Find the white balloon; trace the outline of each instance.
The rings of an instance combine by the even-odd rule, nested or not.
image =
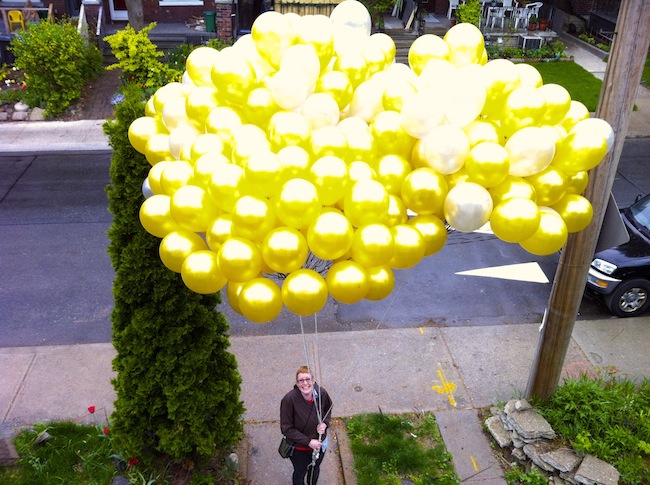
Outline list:
[[[488,190],[478,184],[470,182],[465,182],[457,185],[450,190],[445,200],[444,207],[444,213],[446,221],[453,227],[462,232],[472,232],[482,227],[489,220],[493,207],[493,202]]]
[[[315,84],[320,74],[321,67],[319,58],[313,46],[308,44],[297,44],[288,47],[282,56],[280,67],[280,71],[304,70],[307,75],[311,78]]]
[[[361,83],[354,92],[347,115],[352,116],[359,117],[367,123],[370,123],[379,112],[383,111],[383,104],[382,100],[383,94],[383,83],[373,79]],[[357,0],[344,0],[344,2],[351,1]]]
[[[142,190],[143,196],[147,199],[152,196],[154,195],[154,194],[151,188],[148,177],[146,177],[143,182],[142,186]]]
[[[174,158],[178,160],[183,149],[185,147],[192,144],[196,138],[200,133],[194,125],[184,123],[177,126],[177,127],[170,131],[169,140],[169,149]]]
[[[437,126],[442,125],[445,120],[444,101],[439,95],[431,90],[417,93],[405,100],[400,113],[402,127],[407,133],[412,136],[419,139],[423,138]]]
[[[508,152],[510,161],[510,175],[523,177],[533,175],[542,171],[548,167],[553,159],[555,152],[555,137],[548,131],[540,127],[531,126],[523,128],[515,132],[506,142],[505,147]]]
[[[335,51],[339,54],[348,50],[361,51],[365,41],[371,35],[371,19],[367,9],[363,4],[356,0],[344,0],[335,7],[330,15],[333,26],[334,40]]]
[[[421,141],[420,152],[428,166],[444,175],[455,173],[462,168],[470,149],[470,143],[468,138],[464,131],[459,127],[450,125],[440,125],[432,129]]]
[[[316,80],[312,79],[307,72],[301,69],[284,69],[277,72],[270,78],[267,84],[273,99],[277,105],[286,110],[292,111],[300,107],[310,95],[314,92]]]
[[[306,99],[301,108],[301,114],[306,118],[312,129],[317,129],[326,126],[335,126],[339,122],[340,112],[337,103],[331,95],[326,93],[314,93]]]

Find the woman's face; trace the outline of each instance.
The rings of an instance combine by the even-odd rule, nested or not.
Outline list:
[[[303,395],[308,398],[312,396],[313,384],[311,374],[307,373],[299,373],[297,377],[297,385]]]

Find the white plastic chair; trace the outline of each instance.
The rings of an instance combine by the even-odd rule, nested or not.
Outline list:
[[[449,6],[447,14],[448,19],[452,19],[451,18],[453,11],[457,9],[459,4],[459,0],[449,0]]]
[[[543,2],[535,2],[529,4],[522,8],[518,8],[514,10],[513,16],[515,20],[515,29],[519,28],[520,20],[522,23],[522,28],[527,28],[529,21],[529,19],[532,15],[539,16],[539,9],[543,6]]]

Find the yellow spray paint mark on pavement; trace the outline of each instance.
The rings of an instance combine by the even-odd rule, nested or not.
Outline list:
[[[447,382],[443,374],[441,368],[437,372],[439,376],[441,381],[441,385],[435,385],[431,388],[435,390],[440,394],[446,394],[448,398],[451,405],[455,407],[456,406],[456,402],[454,398],[452,393],[456,390],[456,384],[452,382]]]
[[[419,327],[419,330],[421,334],[424,334],[424,329],[423,327]]]
[[[470,457],[472,462],[472,464],[474,468],[474,470],[478,472],[479,471],[479,467],[478,466],[475,458],[472,454]]]

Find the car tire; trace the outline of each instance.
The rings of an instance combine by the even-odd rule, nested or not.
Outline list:
[[[643,279],[636,279],[623,282],[616,287],[613,292],[605,297],[605,302],[612,314],[619,317],[632,317],[640,315],[650,307],[649,293],[650,295],[650,281]]]

